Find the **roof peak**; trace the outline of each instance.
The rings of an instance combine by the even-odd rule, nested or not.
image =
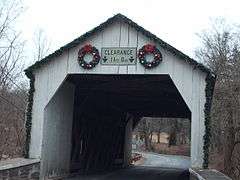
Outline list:
[[[117,13],[117,14],[111,17],[104,22],[99,25],[81,36],[52,53],[41,60],[36,62],[36,63],[29,67],[25,70],[27,77],[30,72],[31,74],[33,70],[37,69],[49,61],[53,58],[59,56],[65,51],[77,46],[78,45],[89,37],[102,30],[109,26],[111,24],[118,20],[122,22],[126,23],[133,28],[160,45],[163,49],[165,49],[169,51],[173,54],[177,56],[194,66],[205,72],[210,73],[212,74],[211,70],[204,66],[203,64],[199,63],[182,52],[175,48],[145,29],[141,26],[134,22],[130,19],[124,15],[120,13]]]

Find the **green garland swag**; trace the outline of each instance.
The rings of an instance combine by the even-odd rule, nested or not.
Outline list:
[[[206,82],[206,86],[205,91],[206,101],[204,106],[205,120],[205,133],[203,137],[204,144],[203,149],[204,156],[203,161],[203,168],[206,169],[208,168],[209,160],[209,152],[211,133],[211,107],[212,103],[213,93],[216,77],[214,76],[210,73],[209,72],[205,80]]]
[[[26,76],[30,79],[30,87],[28,93],[28,101],[26,115],[26,124],[25,122],[26,137],[24,153],[24,157],[27,158],[29,158],[29,149],[31,137],[32,120],[32,115],[33,99],[35,89],[34,86],[35,78],[32,72],[30,71],[25,71]]]

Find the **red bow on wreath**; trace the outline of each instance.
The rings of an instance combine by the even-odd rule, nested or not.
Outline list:
[[[91,52],[93,47],[89,44],[88,44],[84,46],[83,49],[86,53],[90,53]]]
[[[153,53],[155,49],[155,46],[150,44],[148,44],[144,46],[144,51],[147,53]]]

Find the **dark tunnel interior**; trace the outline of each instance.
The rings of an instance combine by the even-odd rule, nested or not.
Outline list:
[[[75,85],[74,109],[72,133],[71,168],[72,172],[89,172],[99,170],[99,171],[117,168],[123,166],[124,153],[125,129],[127,123],[130,118],[133,120],[133,129],[142,117],[154,117],[191,118],[191,113],[189,109],[175,86],[169,75],[90,75],[73,74],[68,76],[67,81]]]

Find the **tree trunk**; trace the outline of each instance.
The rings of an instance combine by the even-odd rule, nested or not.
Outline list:
[[[152,143],[153,132],[150,132],[150,143]]]
[[[160,129],[158,132],[158,138],[157,143],[160,143]]]
[[[234,133],[233,128],[228,128],[226,133],[225,139],[224,154],[224,170],[226,174],[229,174],[231,170],[231,160],[232,154],[234,147]]]
[[[233,113],[231,109],[229,113],[229,118],[227,124],[228,122],[225,132],[225,137],[224,135],[225,140],[224,153],[224,170],[226,174],[229,174],[231,171],[231,160],[232,154],[234,147],[235,136],[233,124]]]
[[[146,150],[149,151],[151,150],[151,147],[149,139],[149,134],[146,130],[146,132],[144,132],[144,136],[145,146]]]

